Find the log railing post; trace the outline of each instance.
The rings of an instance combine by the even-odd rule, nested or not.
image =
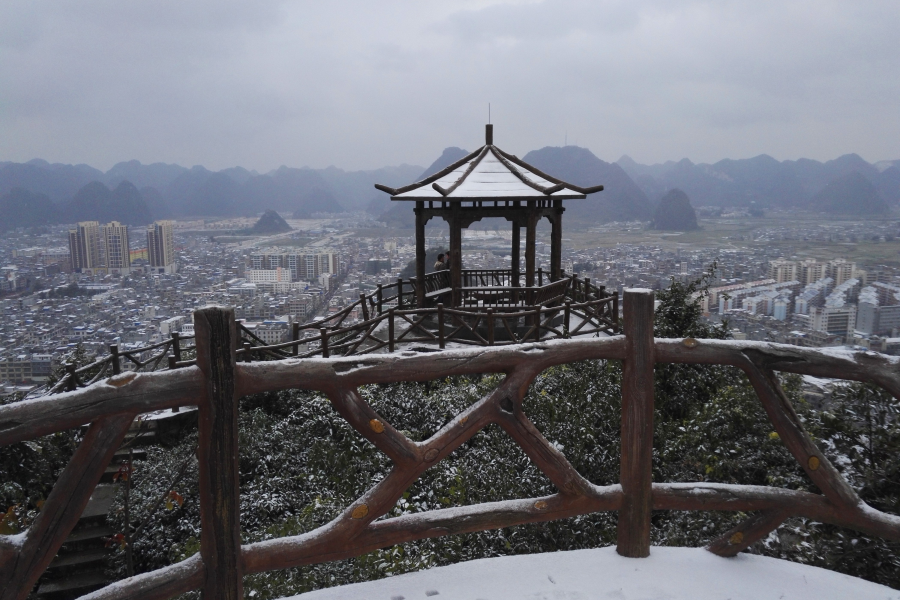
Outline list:
[[[487,310],[487,325],[488,345],[493,346],[495,342],[494,319],[493,310],[489,308]]]
[[[77,389],[78,385],[77,374],[76,372],[77,368],[77,364],[69,362],[65,365],[66,377],[67,377],[66,386],[66,391],[73,391]]]
[[[382,307],[383,291],[382,284],[378,284],[376,293],[377,305],[377,314],[380,315],[382,314]]]
[[[329,336],[328,332],[326,328],[320,328],[322,358],[329,358],[328,338]]]
[[[395,347],[394,324],[394,309],[390,309],[388,312],[388,332],[389,352],[394,352]]]
[[[296,321],[292,323],[291,337],[291,341],[295,342],[291,347],[291,355],[296,357],[299,353],[299,343],[296,343],[299,341],[300,329],[300,323]]]
[[[201,554],[206,570],[205,582],[201,589],[203,600],[239,600],[243,598],[242,585],[240,523],[238,425],[238,399],[235,388],[236,350],[239,339],[233,308],[212,306],[195,311],[194,318],[196,335],[197,363],[206,381],[206,398],[199,403],[199,436],[198,449],[201,525]]]
[[[653,315],[654,293],[646,289],[628,289],[624,294],[625,359],[623,368],[620,479],[624,496],[618,519],[617,553],[627,557],[645,557],[649,555],[652,499],[651,487],[653,438],[655,350],[653,336]]]
[[[369,320],[369,314],[366,297],[364,293],[359,293],[359,299],[361,306],[362,314],[364,322]]]
[[[612,311],[611,319],[613,323],[618,323],[619,319],[619,298],[618,293],[616,290],[613,294],[611,313]]]
[[[114,344],[109,346],[109,350],[111,355],[111,361],[112,371],[113,375],[117,375],[121,373],[121,362],[119,354],[119,348],[118,344]]]
[[[397,282],[397,308],[403,308],[402,296],[403,292],[403,279],[398,277]],[[416,289],[417,299],[419,292],[419,288],[423,288],[424,284],[424,274],[422,279],[416,279]],[[418,299],[416,304],[421,308],[418,304]]]
[[[167,362],[169,370],[173,370],[178,368],[176,357],[171,354],[167,356]],[[180,411],[180,407],[174,406],[171,410],[172,413],[176,413]]]
[[[445,349],[445,341],[444,318],[444,308],[442,303],[438,303],[437,308],[438,331],[439,333],[439,345],[440,349]]]
[[[571,318],[571,301],[566,299],[565,303],[564,318],[564,337],[569,339],[571,330],[570,326]]]
[[[172,344],[172,352],[177,362],[182,360],[180,344],[180,337],[179,332],[174,332],[171,334]]]

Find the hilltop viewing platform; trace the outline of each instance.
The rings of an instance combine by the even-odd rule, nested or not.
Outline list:
[[[790,516],[800,516],[893,540],[900,539],[900,517],[867,506],[805,431],[774,372],[868,381],[900,395],[900,359],[872,353],[801,348],[777,344],[729,340],[653,338],[653,292],[639,289],[624,293],[622,335],[541,341],[498,347],[305,359],[253,360],[252,351],[240,355],[241,333],[231,308],[210,307],[194,312],[195,335],[192,361],[174,361],[167,370],[144,373],[120,371],[83,388],[0,406],[0,444],[6,445],[91,422],[84,438],[31,527],[20,535],[0,537],[2,598],[24,598],[68,536],[137,414],[197,405],[201,523],[200,552],[170,566],[130,577],[91,594],[88,598],[168,598],[199,588],[207,598],[241,598],[243,575],[343,559],[410,541],[548,521],[603,511],[618,511],[617,552],[628,564],[606,550],[531,556],[479,561],[349,588],[372,598],[394,589],[406,590],[385,597],[430,595],[494,597],[557,597],[552,590],[586,597],[604,569],[635,568],[619,589],[605,588],[619,597],[661,597],[651,578],[690,573],[686,566],[712,572],[689,580],[672,580],[671,590],[727,590],[731,598],[750,597],[748,593],[792,593],[794,598],[838,598],[820,593],[852,591],[858,598],[890,597],[888,589],[844,576],[757,557],[745,557],[732,564],[692,558],[700,550],[650,549],[651,511],[738,511],[750,514],[740,524],[711,541],[706,550],[721,557],[733,557],[768,535]],[[305,533],[241,544],[238,468],[238,405],[241,397],[289,388],[322,391],[348,426],[392,460],[391,470],[330,522]],[[777,435],[821,494],[776,487],[695,482],[654,483],[651,476],[653,456],[654,367],[661,363],[732,365],[746,374]],[[529,386],[540,373],[556,366],[597,359],[622,362],[620,483],[599,486],[582,477],[562,451],[535,428],[522,403]],[[557,489],[554,494],[387,516],[412,483],[492,423],[502,428]],[[412,441],[370,406],[359,390],[367,384],[437,380],[485,372],[501,374],[487,394],[455,416],[427,440]],[[344,597],[339,590],[324,590],[309,597]],[[472,576],[450,587],[448,579],[466,571]],[[798,581],[814,573],[816,580],[801,589]],[[575,575],[573,565],[594,564]]]

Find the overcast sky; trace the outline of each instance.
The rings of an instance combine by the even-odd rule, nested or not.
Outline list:
[[[219,169],[239,165],[265,172],[280,165],[364,169],[403,163],[427,165],[448,145],[472,149],[481,144],[490,101],[497,145],[518,155],[548,145],[578,144],[610,162],[625,154],[645,163],[688,157],[696,163],[769,154],[781,160],[807,157],[824,160],[855,151],[871,162],[900,158],[900,3],[895,0],[730,1],[616,0],[498,2],[478,1],[281,2],[273,0],[3,0],[0,4],[0,160],[23,161],[38,157],[55,162],[84,162],[105,170],[118,161],[169,162]]]

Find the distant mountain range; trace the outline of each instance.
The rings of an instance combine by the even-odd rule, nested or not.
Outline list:
[[[603,162],[587,149],[574,146],[548,147],[527,153],[522,159],[550,175],[582,187],[604,184],[604,191],[589,195],[587,200],[568,201],[563,222],[599,222],[641,220],[650,220],[653,211],[650,200],[646,194],[618,164]]]
[[[591,195],[586,201],[567,201],[566,222],[590,223],[629,220],[651,221],[662,198],[673,189],[682,190],[693,206],[750,207],[759,210],[766,208],[794,208],[835,215],[875,216],[884,214],[900,203],[900,160],[870,164],[854,153],[824,163],[808,159],[780,162],[766,155],[740,160],[723,160],[713,164],[695,164],[686,159],[653,165],[641,165],[625,155],[615,163],[605,163],[584,147],[544,147],[528,153],[522,159],[548,174],[581,186],[604,184],[604,191]],[[387,194],[370,202],[368,210],[390,225],[408,227],[413,226],[413,213],[405,202],[390,203]],[[447,148],[439,159],[415,179],[421,180],[465,156],[468,152],[459,148]]]
[[[801,208],[835,214],[881,214],[887,207],[900,203],[900,161],[888,161],[872,165],[853,153],[823,163],[808,159],[780,162],[766,155],[740,160],[723,160],[713,164],[695,164],[687,159],[652,165],[640,165],[626,155],[616,161],[655,204],[669,189],[678,188],[685,192],[695,206],[749,206],[752,201],[762,207]],[[846,178],[848,182],[824,197],[820,195],[829,185]]]
[[[318,169],[281,167],[264,175],[238,167],[213,172],[199,165],[192,168],[160,163],[145,165],[137,161],[119,163],[105,173],[87,165],[51,164],[38,158],[26,163],[0,162],[0,230],[80,220],[115,220],[136,225],[155,219],[194,216],[250,216],[271,209],[300,218],[316,213],[364,210],[394,226],[411,226],[413,213],[408,203],[391,203],[387,195],[374,189],[374,182],[394,187],[417,181],[464,157],[466,150],[448,147],[427,169],[407,164],[367,171],[346,171],[333,167]],[[644,166],[624,155],[615,163],[605,163],[584,147],[547,147],[527,153],[522,159],[550,174],[581,186],[604,184],[605,190],[582,201],[567,202],[566,220],[589,223],[617,220],[650,220],[661,198],[671,189],[683,189],[694,206],[743,206],[801,208],[829,214],[880,215],[900,204],[900,160],[871,164],[852,153],[824,163],[812,160],[778,161],[766,155],[740,160],[726,159],[713,164],[694,164],[688,159]]]
[[[137,161],[119,163],[105,173],[87,165],[51,164],[38,158],[27,163],[0,162],[0,231],[10,228],[87,220],[117,220],[128,224],[137,225],[164,218],[194,216],[253,216],[269,208],[301,219],[317,212],[330,213],[364,209],[371,200],[381,194],[373,186],[375,182],[402,186],[420,173],[422,167],[405,165],[368,171],[345,171],[333,167],[318,169],[282,167],[264,175],[238,167],[212,172],[199,165],[192,168],[160,163],[144,165]]]

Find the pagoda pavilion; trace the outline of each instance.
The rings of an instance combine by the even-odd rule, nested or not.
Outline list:
[[[561,265],[563,200],[583,200],[589,194],[603,190],[602,185],[586,188],[562,181],[543,172],[493,144],[493,126],[489,123],[486,127],[485,145],[435,174],[417,182],[395,189],[376,183],[375,188],[391,194],[391,201],[415,201],[416,235],[416,277],[413,283],[417,308],[424,308],[435,298],[450,298],[453,308],[467,304],[502,303],[511,307],[533,304],[539,299],[535,278],[536,225],[546,217],[552,224],[549,284],[564,279]],[[511,267],[510,271],[463,271],[461,252],[462,230],[478,220],[494,217],[504,218],[512,223]],[[449,271],[426,273],[426,252],[425,225],[434,217],[444,218],[450,230]],[[520,233],[525,227],[525,290],[521,290],[520,255]]]

